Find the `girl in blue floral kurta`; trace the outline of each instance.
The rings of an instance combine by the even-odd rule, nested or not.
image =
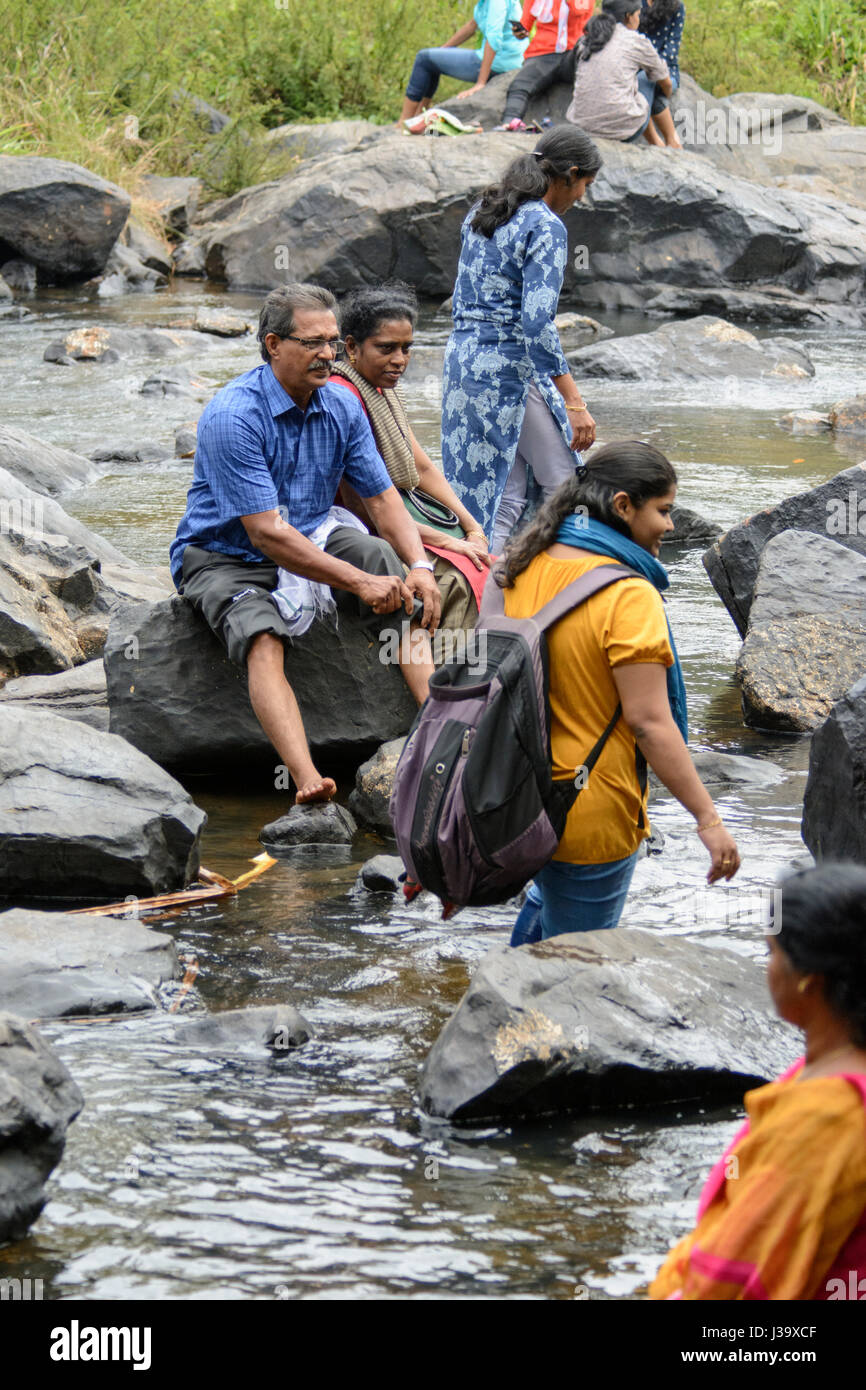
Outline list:
[[[447,478],[465,505],[479,518],[488,538],[492,535],[496,512],[516,456],[530,391],[533,386],[548,410],[566,448],[574,446],[574,425],[583,427],[583,446],[588,445],[595,429],[571,377],[554,322],[567,260],[567,234],[557,210],[577,201],[601,164],[597,149],[581,130],[570,125],[545,133],[532,154],[513,162],[497,189],[487,190],[485,202],[506,198],[512,183],[525,194],[515,209],[489,236],[471,227],[479,207],[472,208],[463,225],[461,254],[452,305],[454,328],[445,353],[442,431],[443,466]],[[525,196],[533,184],[529,166],[537,171],[537,196]],[[519,191],[510,198],[506,212],[521,195]],[[509,177],[517,169],[521,177],[511,181]]]

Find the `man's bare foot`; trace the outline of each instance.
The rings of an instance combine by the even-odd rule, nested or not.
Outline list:
[[[295,798],[296,805],[314,802],[327,802],[336,795],[336,785],[333,779],[325,777],[312,780],[298,788]]]

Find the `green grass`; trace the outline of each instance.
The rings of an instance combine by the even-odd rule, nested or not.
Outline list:
[[[202,176],[211,196],[224,195],[286,171],[291,162],[265,144],[266,131],[284,122],[363,118],[386,122],[395,120],[415,49],[442,42],[469,15],[470,1],[336,0],[314,6],[303,0],[88,0],[0,0],[4,40],[4,79],[0,87],[0,153],[50,155],[83,164],[128,189],[143,220],[149,216],[141,179],[149,172]],[[740,90],[788,92],[814,97],[854,121],[866,123],[866,0],[688,0],[681,66],[717,96]],[[231,125],[217,137],[210,135],[183,92],[200,97],[231,116]],[[442,96],[459,87],[443,82]]]

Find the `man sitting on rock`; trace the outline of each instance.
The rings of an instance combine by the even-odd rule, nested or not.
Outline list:
[[[400,646],[400,669],[418,704],[424,700],[432,667],[428,637],[418,638],[417,627],[433,632],[439,621],[440,598],[418,529],[389,479],[360,404],[352,394],[326,385],[339,345],[334,296],[316,285],[293,283],[270,292],[261,311],[258,336],[264,363],[230,382],[208,403],[199,423],[193,482],[171,551],[173,582],[225,644],[230,660],[247,670],[251,707],[296,784],[296,802],[327,800],[337,791],[332,779],[320,775],[312,761],[298,705],[284,672],[284,643],[308,627],[315,613],[334,607],[330,591],[338,590],[340,609],[352,608],[377,630],[397,622],[408,628],[409,618],[386,619],[403,608],[413,621]],[[332,502],[343,475],[363,499],[382,539],[372,536]]]

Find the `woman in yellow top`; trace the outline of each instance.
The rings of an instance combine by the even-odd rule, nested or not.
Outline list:
[[[600,447],[540,509],[535,522],[507,546],[503,563],[507,616],[529,617],[566,586],[589,569],[616,559],[647,577],[621,580],[596,594],[555,625],[548,635],[553,778],[577,780],[581,789],[554,857],[535,878],[511,936],[515,946],[567,932],[615,927],[622,913],[640,845],[648,834],[646,764],[695,818],[697,831],[712,858],[707,882],[732,878],[740,865],[736,844],[725,828],[688,754],[684,686],[660,592],[670,582],[657,558],[662,536],[673,527],[670,514],[676,495],[676,474],[666,457],[650,445],[628,441]],[[591,753],[608,728],[610,733],[594,766]]]
[[[828,864],[797,873],[784,882],[769,939],[768,986],[778,1015],[805,1032],[805,1055],[777,1081],[746,1094],[747,1122],[713,1170],[700,1196],[697,1227],[671,1251],[649,1291],[652,1299],[866,1301],[866,869],[851,864]]]

